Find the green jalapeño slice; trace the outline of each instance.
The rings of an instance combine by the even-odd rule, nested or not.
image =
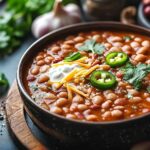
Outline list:
[[[117,67],[118,65],[118,67],[123,65],[127,62],[128,58],[128,55],[126,53],[122,52],[110,52],[110,53],[106,55],[106,63],[112,67]]]
[[[99,89],[100,89],[104,90],[113,88],[116,84],[117,82],[115,76],[111,73],[106,71],[98,70],[96,71],[94,71],[91,75],[90,79],[91,85]]]

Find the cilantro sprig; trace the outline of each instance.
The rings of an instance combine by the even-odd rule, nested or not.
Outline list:
[[[7,0],[6,7],[6,8],[0,16],[0,56],[3,56],[8,54],[12,52],[16,47],[20,46],[24,37],[30,32],[30,28],[33,20],[35,17],[50,11],[52,10],[55,0]],[[76,0],[63,0],[63,4],[65,5],[71,2],[76,2]]]
[[[83,44],[82,46],[78,47],[78,50],[81,51],[87,51],[97,54],[101,55],[105,50],[105,49],[104,45],[96,42],[95,40],[91,39],[90,40],[86,40]]]
[[[124,72],[124,76],[123,79],[133,85],[136,90],[139,90],[142,86],[142,82],[144,78],[145,77],[149,74],[147,73],[150,73],[150,65],[143,64],[139,64],[135,66],[128,62],[125,66],[120,69]]]
[[[9,83],[6,77],[3,73],[0,73],[0,96],[1,96],[5,93],[9,86]]]

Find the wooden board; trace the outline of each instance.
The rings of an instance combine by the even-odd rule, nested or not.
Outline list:
[[[32,133],[26,122],[24,112],[23,105],[20,94],[19,93],[16,82],[14,82],[8,94],[6,101],[6,112],[8,123],[10,130],[12,133],[23,146],[24,147],[30,150],[47,150],[47,149]]]

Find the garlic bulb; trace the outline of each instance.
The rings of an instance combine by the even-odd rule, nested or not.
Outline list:
[[[81,22],[81,16],[79,8],[76,4],[68,4],[68,5],[63,7],[62,5],[62,1],[60,0],[56,0],[53,11],[40,16],[35,19],[32,24],[32,32],[35,37],[38,38],[42,36],[51,31],[64,26]]]

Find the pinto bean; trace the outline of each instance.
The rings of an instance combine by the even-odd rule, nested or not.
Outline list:
[[[111,115],[116,118],[119,118],[123,116],[123,112],[120,110],[113,110],[112,112],[111,110]]]
[[[120,42],[117,42],[113,43],[113,46],[118,47],[122,47],[123,45],[124,44]]]
[[[140,43],[141,41],[142,43],[142,39],[139,37],[137,37],[133,40]]]
[[[128,89],[128,91],[127,89],[128,93],[134,96],[140,95],[139,94],[139,92],[137,90],[133,89]]]
[[[119,52],[123,50],[119,47],[112,46],[114,47],[110,47],[112,48],[108,51],[113,52]]]
[[[78,108],[79,111],[83,111],[88,109],[88,106],[84,104],[78,104],[77,108]]]
[[[73,40],[77,43],[80,43],[84,41],[85,39],[83,37],[79,36],[77,37]]]
[[[105,95],[106,99],[111,100],[116,100],[117,96],[117,95],[113,93],[109,93],[108,95]]]
[[[113,46],[109,43],[105,43],[104,46],[108,49],[109,49]]]
[[[95,35],[91,38],[94,40],[98,40],[101,36],[97,34],[98,35]]]
[[[84,101],[84,100],[80,95],[76,95],[75,98],[74,96],[72,101],[78,103],[83,103]]]
[[[58,114],[62,114],[63,112],[61,108],[56,106],[53,106],[50,110],[50,112]]]
[[[41,60],[37,61],[37,63],[38,66],[42,66],[46,63],[45,62],[44,60]]]
[[[27,81],[30,81],[31,82],[35,80],[36,78],[32,75],[28,75],[27,77]]]
[[[44,60],[47,65],[48,65],[53,61],[53,57],[49,56],[44,59]]]
[[[98,95],[96,97],[95,95],[92,99],[93,104],[100,105],[104,100],[102,96]]]
[[[139,54],[135,56],[134,60],[138,62],[144,62],[145,61],[147,57],[146,56],[142,54]]]
[[[37,61],[42,60],[44,57],[42,55],[38,55],[36,58]]]
[[[63,43],[66,44],[73,45],[74,43],[74,41],[72,40],[68,40]]]
[[[124,110],[125,107],[123,106],[115,106],[114,109],[117,110]]]
[[[79,110],[77,109],[77,105],[78,104],[74,103],[72,105],[71,103],[70,110],[72,112]]]
[[[127,52],[125,51],[130,51],[131,49],[131,47],[129,45],[125,45],[122,47],[123,51]]]
[[[48,92],[50,90],[46,87],[48,86],[43,85],[38,87],[41,89],[39,90],[46,92]]]
[[[149,51],[149,47],[142,47],[135,53],[138,54],[145,54]]]
[[[49,67],[48,65],[45,65],[40,68],[40,72],[43,73],[47,71]]]
[[[120,42],[124,40],[120,37],[118,36],[114,36],[116,37],[111,37],[111,42]]]
[[[59,98],[67,98],[68,96],[67,92],[60,92],[58,95]]]
[[[150,41],[148,41],[146,40],[142,42],[142,46],[146,47],[150,47]]]
[[[38,80],[38,83],[43,83],[48,81],[49,79],[50,78],[46,75],[41,75]]]
[[[39,68],[40,67],[36,66],[31,70],[31,74],[36,75],[39,73]]]
[[[133,42],[130,44],[132,48],[135,48],[140,47],[140,44],[137,42]]]
[[[69,113],[70,112],[68,107],[64,107],[62,108],[65,113]]]
[[[140,97],[134,97],[128,101],[132,102],[130,103],[138,103],[142,101],[142,98]]]
[[[70,49],[71,47],[71,46],[67,44],[63,44],[62,47],[62,49]]]
[[[48,98],[52,100],[56,99],[57,98],[55,94],[51,93],[48,93],[48,94],[46,98]]]
[[[125,98],[119,98],[115,100],[114,103],[115,105],[119,105],[124,106],[126,103],[127,105],[127,99]]]
[[[55,54],[57,54],[59,50],[60,52],[61,48],[57,46],[55,46],[51,48],[51,52]]]
[[[67,113],[66,118],[71,119],[76,119],[76,116],[73,114],[68,114]]]
[[[105,101],[104,103],[102,103],[101,107],[104,109],[109,109],[111,106],[112,102],[109,100]]]
[[[65,98],[59,98],[56,102],[56,106],[60,106],[59,107],[66,105],[68,102],[69,101]]]
[[[77,43],[76,45],[75,43],[75,48],[78,49],[79,47],[83,45],[83,43]]]
[[[98,119],[99,118],[95,115],[90,114],[92,115],[87,115],[86,118],[88,121],[97,121]]]
[[[106,111],[106,113],[105,111],[103,115],[101,115],[105,118],[107,118],[111,117],[111,112],[110,111]]]

